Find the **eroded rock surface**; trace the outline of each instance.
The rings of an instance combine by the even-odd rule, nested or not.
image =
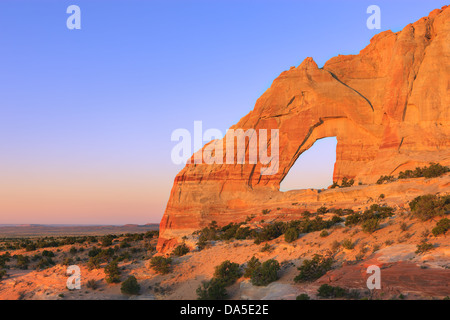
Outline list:
[[[334,181],[341,181],[344,177],[355,180],[355,184],[373,183],[382,175],[395,175],[399,172],[432,162],[438,162],[445,165],[450,164],[450,97],[449,93],[450,65],[450,10],[446,7],[435,10],[425,17],[397,32],[385,31],[373,37],[369,45],[356,55],[340,55],[331,59],[320,69],[311,57],[306,59],[298,66],[283,72],[274,81],[269,89],[258,99],[253,110],[230,129],[279,129],[279,152],[278,171],[272,175],[262,175],[261,170],[266,165],[258,164],[189,164],[176,176],[166,210],[160,225],[160,238],[158,249],[163,252],[176,244],[179,238],[206,225],[213,220],[221,224],[236,220],[242,220],[256,208],[281,206],[294,201],[306,204],[313,202],[333,202],[344,194],[336,189],[321,194],[316,190],[305,190],[295,193],[283,193],[279,191],[280,184],[298,157],[319,139],[329,137],[337,137],[336,161],[334,171]],[[448,188],[448,179],[437,188]],[[249,152],[247,140],[245,148],[247,161]],[[412,193],[420,191],[413,187]],[[357,195],[364,197],[364,191]],[[222,144],[226,148],[225,137]],[[209,143],[204,149],[213,146]]]

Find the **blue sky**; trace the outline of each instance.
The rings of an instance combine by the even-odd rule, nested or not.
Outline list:
[[[193,121],[202,120],[204,129],[217,128],[224,132],[252,109],[256,100],[279,74],[310,56],[321,66],[330,58],[338,54],[356,54],[367,45],[374,34],[389,29],[396,31],[446,4],[445,1],[284,1],[229,0],[189,1],[99,1],[43,1],[1,0],[0,5],[0,168],[0,223],[136,223],[159,222],[168,199],[173,180],[180,167],[171,163],[170,152],[175,143],[170,141],[171,132],[179,127],[193,130]],[[73,3],[81,7],[81,30],[68,30],[66,26],[66,8]],[[366,9],[371,3],[381,7],[381,30],[368,30]],[[334,161],[333,154],[327,151],[336,143],[331,140],[317,153],[330,161],[314,166],[314,157],[306,164],[321,172],[323,167],[332,168]]]

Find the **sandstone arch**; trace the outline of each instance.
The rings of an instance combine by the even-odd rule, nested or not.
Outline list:
[[[320,69],[311,57],[306,59],[298,66],[283,72],[257,101],[253,110],[230,129],[278,129],[280,145],[279,169],[277,173],[269,176],[261,175],[261,164],[238,164],[188,165],[176,176],[166,210],[160,225],[160,236],[158,250],[167,250],[181,237],[215,220],[220,224],[242,220],[265,205],[291,201],[300,195],[304,201],[316,201],[319,197],[317,191],[309,190],[283,193],[279,192],[280,183],[298,157],[318,139],[336,135],[338,142],[335,168],[332,180],[339,181],[344,177],[352,178],[361,183],[374,183],[381,175],[390,174],[399,168],[406,169],[432,162],[450,163],[450,97],[449,93],[450,39],[450,11],[446,7],[432,11],[429,16],[421,19],[396,33],[389,31],[383,32],[372,38],[370,44],[357,55],[338,56],[331,59]]]

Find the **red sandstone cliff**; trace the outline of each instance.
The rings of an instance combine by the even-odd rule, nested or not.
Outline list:
[[[447,165],[450,161],[450,97],[449,93],[450,67],[450,10],[443,6],[397,33],[386,31],[373,37],[369,45],[357,55],[338,56],[331,59],[320,69],[312,58],[305,59],[298,67],[282,72],[267,91],[258,99],[253,110],[239,121],[232,129],[279,129],[279,171],[273,175],[261,175],[261,164],[189,164],[176,176],[166,210],[160,225],[160,239],[157,250],[163,251],[169,248],[182,236],[206,225],[213,220],[223,223],[241,217],[241,221],[262,203],[275,200],[279,203],[292,201],[292,194],[279,192],[279,185],[299,156],[319,139],[335,136],[338,140],[333,180],[339,181],[344,177],[355,179],[356,183],[373,183],[382,175],[390,175],[434,161]],[[301,201],[317,201],[318,195],[313,191],[305,191],[299,195]],[[248,156],[248,141],[245,149]]]

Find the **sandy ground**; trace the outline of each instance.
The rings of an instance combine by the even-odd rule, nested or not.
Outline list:
[[[105,275],[102,268],[89,271],[85,263],[81,263],[82,290],[67,290],[66,285],[66,266],[59,264],[41,271],[29,270],[8,270],[8,276],[0,282],[0,299],[197,299],[196,290],[203,281],[212,278],[215,267],[227,259],[240,264],[242,268],[253,255],[261,260],[274,259],[279,261],[282,267],[279,273],[279,280],[265,287],[255,287],[247,279],[241,278],[227,290],[230,299],[295,299],[300,293],[307,293],[312,299],[316,298],[317,289],[321,284],[326,283],[360,291],[363,296],[381,299],[397,298],[401,293],[406,299],[441,299],[450,295],[450,244],[448,236],[428,236],[429,241],[436,247],[425,254],[416,254],[417,245],[434,226],[436,221],[419,222],[399,213],[393,217],[386,219],[381,229],[371,234],[363,233],[360,227],[347,228],[342,226],[336,226],[329,230],[330,236],[320,237],[318,232],[301,235],[299,239],[291,243],[286,243],[283,236],[268,242],[272,249],[267,252],[260,252],[265,243],[257,245],[251,240],[217,241],[201,251],[192,251],[183,257],[174,257],[172,271],[166,275],[156,274],[149,266],[149,260],[137,259],[119,264],[122,269],[122,281],[129,275],[134,275],[141,286],[140,295],[134,296],[123,295],[120,290],[120,284],[108,284],[104,281]],[[335,259],[334,268],[316,282],[304,284],[297,284],[292,280],[300,272],[296,269],[304,259],[311,258],[315,253],[330,254],[332,242],[350,238],[356,245],[350,251],[342,248],[333,253]],[[366,284],[367,275],[366,270],[369,265],[377,265],[381,267],[381,290],[368,291]],[[99,286],[96,290],[87,288],[86,282],[93,279]],[[60,248],[59,254],[66,255],[71,245]],[[402,231],[399,225],[404,222],[408,225],[407,231]],[[11,254],[37,254],[20,251]]]

